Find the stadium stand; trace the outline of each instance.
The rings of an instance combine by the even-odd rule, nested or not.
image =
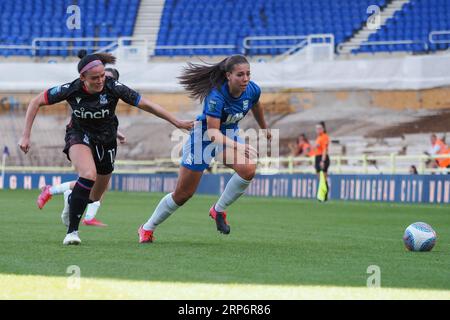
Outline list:
[[[63,0],[59,1],[47,0],[1,0],[0,5],[0,44],[17,45],[30,45],[34,38],[43,37],[96,37],[100,38],[109,37],[129,36],[133,35],[133,30],[139,5],[139,0]],[[80,29],[67,29],[66,22],[68,17],[67,8],[73,4],[79,5],[83,21],[80,25]],[[40,56],[51,55],[51,56],[76,54],[77,48],[72,53],[67,42],[68,48],[64,50],[39,50],[36,55]],[[8,50],[0,49],[0,55],[6,56],[13,55],[31,55],[30,49],[20,49]],[[105,45],[105,43],[97,43],[91,42],[79,43],[75,42],[74,45],[81,46]],[[55,43],[49,42],[48,45],[64,45],[64,43]]]
[[[344,0],[340,1],[326,0],[322,1],[308,0],[301,1],[291,0],[280,1],[274,0],[258,0],[252,1],[240,0],[216,2],[205,0],[196,1],[182,0],[167,0],[163,11],[157,45],[235,45],[237,49],[192,49],[180,50],[160,49],[156,50],[156,55],[189,55],[193,54],[206,55],[225,55],[238,52],[243,54],[242,43],[245,36],[276,36],[321,34],[332,33],[335,37],[335,43],[338,44],[349,38],[363,26],[368,16],[366,12],[367,6],[375,4],[382,7],[386,4],[387,0]],[[287,49],[278,48],[265,48],[261,49],[249,49],[245,54],[279,54]],[[295,45],[298,40],[284,40],[280,41],[268,40],[257,43],[261,45]]]
[[[159,25],[155,16],[144,13],[140,19],[155,19],[152,29],[157,35],[155,56],[224,55],[239,53],[250,55],[279,55],[299,43],[301,39],[263,39],[253,43],[263,47],[244,48],[243,41],[245,37],[264,36],[305,36],[313,34],[333,34],[335,47],[346,43],[366,27],[369,15],[367,8],[374,5],[379,6],[382,11],[396,0],[344,0],[340,1],[326,0],[319,1],[311,0],[287,0],[283,1],[271,0],[192,1],[186,0],[165,0]],[[141,25],[135,30],[138,15],[144,2],[139,0],[63,0],[59,1],[45,0],[2,0],[0,4],[0,45],[13,45],[18,47],[11,49],[0,48],[0,56],[60,56],[64,57],[75,55],[79,48],[85,45],[91,51],[110,44],[121,36],[138,36],[145,33]],[[409,0],[386,21],[377,32],[371,33],[367,41],[371,42],[411,40],[415,43],[368,45],[363,45],[355,49],[350,48],[353,54],[402,51],[421,53],[448,49],[450,42],[450,34],[438,35],[438,42],[429,41],[430,32],[450,30],[450,2],[446,0]],[[71,13],[66,9],[72,5],[77,5],[83,14],[80,29],[67,29],[66,22]],[[45,47],[33,52],[29,47],[35,38],[56,38],[42,43]],[[57,41],[58,37],[67,38],[109,38],[113,40],[91,41]],[[201,48],[176,48],[172,46],[204,46]]]
[[[378,52],[390,52],[399,51],[418,52],[442,50],[448,49],[450,43],[429,43],[429,35],[431,31],[450,30],[450,1],[446,0],[412,0],[403,5],[402,9],[396,12],[393,17],[387,20],[385,24],[375,33],[370,36],[368,41],[386,41],[409,40],[417,41],[417,43],[392,45],[394,44],[374,45],[363,46],[358,49],[352,50],[352,53],[369,52],[373,53]],[[448,34],[444,39],[449,40]],[[428,44],[425,46],[419,42]]]

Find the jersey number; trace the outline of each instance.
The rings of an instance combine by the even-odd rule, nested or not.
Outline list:
[[[115,149],[110,149],[109,151],[108,149],[109,156],[110,154],[111,164],[114,164],[115,158]]]

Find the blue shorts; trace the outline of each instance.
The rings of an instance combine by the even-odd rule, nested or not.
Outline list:
[[[191,132],[188,139],[183,147],[181,165],[193,171],[203,171],[208,168],[212,160],[215,156],[223,151],[223,146],[212,143],[209,139],[203,126],[196,126]],[[240,143],[245,143],[243,139],[238,134],[239,128],[229,129],[223,134],[226,134],[228,138]]]

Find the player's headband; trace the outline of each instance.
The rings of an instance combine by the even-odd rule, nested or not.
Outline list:
[[[79,73],[81,74],[99,65],[103,65],[102,61],[100,60],[93,60],[87,64],[81,69]]]

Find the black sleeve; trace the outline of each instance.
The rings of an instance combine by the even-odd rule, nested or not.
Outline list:
[[[139,93],[131,89],[118,81],[114,81],[114,82],[111,87],[111,89],[116,97],[119,98],[128,104],[135,106],[139,104],[141,97]]]
[[[70,95],[70,94],[73,90],[74,83],[69,83],[62,85],[51,88],[45,91],[44,95],[45,99],[45,104],[50,105],[66,100]]]

